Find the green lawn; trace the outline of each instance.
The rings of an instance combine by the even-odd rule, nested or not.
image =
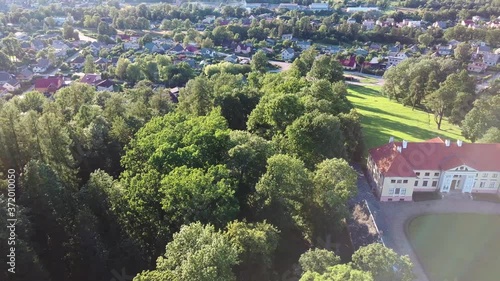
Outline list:
[[[407,236],[430,280],[435,281],[500,281],[500,216],[496,215],[464,214],[433,214],[417,217],[408,224]]]
[[[422,141],[439,136],[453,140],[462,139],[460,129],[444,120],[441,126],[442,130],[438,130],[433,115],[417,109],[413,110],[409,107],[406,107],[381,95],[380,91],[381,87],[376,85],[370,86],[363,86],[349,85],[348,98],[354,105],[358,112],[363,115],[362,120],[363,130],[367,149],[387,143],[390,137],[394,136],[396,140],[418,141]]]

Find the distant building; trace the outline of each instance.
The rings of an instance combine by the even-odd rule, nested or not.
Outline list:
[[[342,65],[345,70],[355,70],[357,66],[356,62],[356,58],[353,54],[349,59],[340,60],[341,65]]]
[[[473,62],[469,64],[468,63],[467,70],[469,71],[477,73],[481,73],[485,71],[487,67],[488,66],[484,63],[482,62]]]
[[[293,34],[284,34],[281,36],[282,40],[292,40],[293,38]]]
[[[278,9],[296,10],[299,10],[301,8],[298,4],[288,3],[281,3],[278,5]]]
[[[2,87],[8,91],[8,92],[12,92],[20,88],[20,84],[18,80],[13,75],[9,73],[4,71],[0,71],[0,87]]]
[[[36,73],[42,73],[46,71],[51,65],[50,61],[47,59],[40,59],[37,63],[33,68],[33,72]]]
[[[285,49],[281,52],[281,56],[284,61],[288,61],[292,60],[295,56],[295,52],[292,48],[289,48]]]
[[[35,90],[45,94],[54,93],[58,90],[64,85],[64,81],[61,75],[56,77],[42,78],[37,79],[35,82]]]
[[[371,11],[377,11],[380,9],[377,7],[348,7],[346,10],[347,13],[366,12]]]
[[[330,10],[329,4],[327,3],[313,3],[309,5],[309,9],[312,11],[326,11]]]
[[[375,22],[372,20],[365,20],[362,22],[362,26],[366,28],[366,30],[373,30],[375,26]]]

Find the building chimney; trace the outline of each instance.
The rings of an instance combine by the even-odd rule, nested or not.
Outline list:
[[[397,146],[397,150],[400,154],[402,151],[402,147],[401,146]]]
[[[392,135],[389,140],[389,143],[393,143],[394,142],[394,138]]]
[[[405,149],[407,148],[408,142],[405,140],[403,140],[402,144],[402,148]]]
[[[446,147],[449,147],[451,143],[452,142],[448,139],[446,139],[445,142]]]
[[[457,140],[457,145],[458,147],[462,147],[463,141],[461,140]]]

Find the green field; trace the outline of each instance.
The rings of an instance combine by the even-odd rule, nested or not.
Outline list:
[[[498,281],[500,277],[500,239],[500,216],[496,215],[464,214],[434,214],[419,216],[408,223],[407,236],[430,280],[435,281]]]
[[[380,91],[381,87],[376,85],[370,86],[365,86],[349,85],[348,98],[362,116],[362,124],[367,149],[387,143],[390,137],[394,136],[396,140],[418,141],[422,141],[439,136],[453,140],[459,139],[463,139],[459,128],[448,123],[447,120],[443,120],[441,127],[442,130],[438,130],[433,115],[417,109],[413,110],[409,107],[406,107],[381,95]]]

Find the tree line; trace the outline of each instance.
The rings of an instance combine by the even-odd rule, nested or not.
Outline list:
[[[359,255],[366,256],[387,252],[388,258],[377,265],[363,264],[364,258],[354,259],[352,264],[340,264],[331,251],[342,229],[347,215],[346,203],[356,192],[357,175],[348,163],[359,160],[364,150],[359,116],[347,100],[340,64],[329,56],[316,57],[315,50],[303,54],[289,71],[278,74],[266,74],[256,71],[243,75],[223,72],[192,78],[181,91],[178,104],[172,103],[168,91],[160,89],[153,90],[149,81],[140,81],[122,93],[97,92],[90,86],[76,83],[57,92],[52,100],[34,92],[0,103],[0,170],[16,169],[20,179],[16,195],[19,206],[18,267],[31,269],[15,275],[15,280],[108,280],[123,269],[138,280],[214,280],[214,275],[219,280],[274,280],[298,262],[300,255],[310,247],[330,250],[302,258],[304,280],[321,280],[322,276],[364,276],[365,280],[387,280],[385,274],[397,275],[397,280],[411,280],[411,263],[388,249],[361,250]],[[396,261],[406,265],[397,272],[388,269],[387,264]],[[0,200],[4,202],[7,183],[2,180]],[[323,268],[307,266],[316,260],[321,260]],[[0,235],[4,237],[8,230],[2,229]]]

